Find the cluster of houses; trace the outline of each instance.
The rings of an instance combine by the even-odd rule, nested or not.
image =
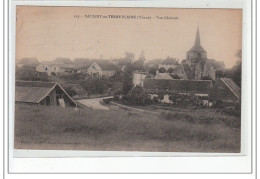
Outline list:
[[[203,104],[210,106],[217,101],[222,101],[228,103],[240,103],[241,91],[239,87],[229,78],[220,78],[213,84],[212,80],[216,80],[215,72],[214,68],[207,57],[207,53],[200,43],[200,36],[199,29],[197,29],[196,37],[195,42],[193,46],[186,54],[186,59],[181,62],[181,64],[159,64],[158,69],[164,68],[163,73],[160,73],[160,70],[157,70],[155,76],[148,78],[147,79],[148,73],[138,72],[134,73],[134,77],[133,80],[134,86],[140,86],[155,92],[150,94],[151,98],[157,96],[156,91],[161,90],[166,91],[173,91],[182,94],[193,94],[196,96],[204,97]],[[169,95],[165,93],[164,98],[161,102],[170,103]],[[174,79],[172,75],[177,75],[179,79]],[[172,69],[170,74],[164,71],[169,71],[170,67]]]
[[[239,87],[229,78],[219,78],[213,85],[213,80],[216,81],[215,70],[207,56],[206,50],[201,46],[199,29],[197,29],[194,46],[186,53],[186,58],[180,63],[163,63],[158,65],[156,73],[154,76],[149,75],[147,71],[135,71],[133,74],[133,86],[141,86],[144,88],[155,92],[150,94],[152,97],[157,95],[155,90],[172,91],[183,94],[188,94],[192,93],[196,96],[204,97],[203,104],[210,106],[212,102],[219,100],[230,103],[240,103],[241,91]],[[73,100],[60,85],[56,83],[36,82],[28,82],[16,81],[16,102],[66,106],[76,106],[76,104]],[[93,62],[88,64],[80,65],[61,63],[42,63],[36,66],[36,72],[45,72],[50,76],[62,73],[78,73],[85,74],[92,77],[101,77],[103,76],[110,77],[114,75],[117,68],[116,64],[109,62]],[[165,94],[164,98],[161,102],[170,103],[169,95]],[[174,78],[175,75],[179,78]]]
[[[78,65],[61,63],[57,64],[58,63],[54,63],[48,62],[50,63],[42,63],[37,66],[36,69],[37,72],[46,72],[49,76],[58,74],[71,73],[80,73],[87,74],[93,77],[100,77],[104,76],[109,77],[113,76],[115,74],[116,66],[115,64],[107,62],[102,62],[100,63],[94,62],[90,64],[84,64]]]

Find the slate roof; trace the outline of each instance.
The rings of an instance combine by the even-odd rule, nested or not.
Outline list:
[[[167,80],[146,79],[144,81],[144,88],[149,89],[153,89],[157,88],[160,90],[170,90],[178,92],[186,93],[192,92],[196,94],[209,94],[210,89],[212,86],[212,81],[210,80],[181,80],[177,79]]]
[[[229,88],[232,92],[240,98],[241,96],[241,90],[239,86],[237,86],[233,80],[229,78],[221,78],[221,79]]]

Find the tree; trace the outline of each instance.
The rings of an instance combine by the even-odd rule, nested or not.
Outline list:
[[[137,86],[133,88],[128,92],[127,97],[128,101],[132,103],[132,104],[136,104],[141,105],[146,104],[152,101],[149,98],[148,94],[142,87],[138,86]]]
[[[232,79],[240,88],[241,86],[241,76],[242,64],[241,59],[242,61],[242,50],[238,50],[236,54],[235,55],[238,59],[238,60],[234,66],[230,69],[226,70],[223,75],[223,77],[227,77]]]
[[[35,68],[26,68],[24,69],[17,69],[16,74],[16,80],[20,80],[37,81],[49,81],[48,74],[45,72],[36,72]]]
[[[241,63],[242,59],[242,51],[243,50],[239,49],[236,54],[235,54],[238,59],[238,63]]]
[[[225,67],[225,65],[223,61],[217,61],[214,59],[208,59],[208,62],[206,62],[212,65],[214,69],[221,70],[223,70]]]
[[[52,61],[55,63],[60,63],[66,64],[70,64],[74,63],[70,60],[72,59],[59,57],[54,60]]]
[[[76,64],[90,64],[91,63],[90,59],[86,58],[76,58],[72,61]]]
[[[169,73],[173,73],[174,71],[175,70],[171,67],[166,71]]]
[[[178,64],[178,62],[176,58],[173,58],[168,56],[168,57],[160,63],[165,64],[172,64],[170,65]]]
[[[124,60],[128,63],[132,63],[134,61],[135,55],[134,53],[130,52],[125,52],[125,56]]]
[[[35,67],[39,65],[39,61],[35,58],[23,58],[16,63],[21,64],[22,64],[26,67]]]
[[[132,64],[133,66],[133,70],[143,70],[144,68],[144,63],[146,59],[144,55],[144,51],[142,51],[140,55],[138,60],[133,62]]]
[[[160,69],[159,67],[159,71],[158,69],[159,73],[165,73],[166,71],[167,70],[163,67],[161,67]]]
[[[240,87],[241,87],[241,67],[242,69],[241,61],[238,61],[236,65],[232,68],[232,73],[231,77],[236,84]]]
[[[224,76],[224,71],[222,70],[216,70],[215,75],[216,75],[216,79],[223,78]]]
[[[138,61],[134,61],[132,64],[133,68],[133,70],[143,70],[144,69],[143,64],[144,66],[144,61],[140,60],[136,60]]]
[[[149,74],[155,76],[156,74],[156,68],[155,67],[151,67],[148,72]]]
[[[96,94],[100,93],[101,94],[105,92],[108,88],[108,84],[107,86],[108,81],[106,79],[100,78],[90,78],[92,77],[88,78],[81,83],[81,86],[86,89],[88,93],[91,94]]]
[[[133,71],[132,66],[131,64],[127,64],[123,74],[122,84],[123,82],[122,92],[125,96],[128,92],[133,86]]]
[[[144,51],[142,50],[139,57],[139,60],[145,62],[146,59]]]

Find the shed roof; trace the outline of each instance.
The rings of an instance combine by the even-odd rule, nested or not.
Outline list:
[[[44,98],[57,86],[59,86],[61,90],[63,90],[65,94],[69,97],[72,102],[76,104],[74,101],[67,93],[58,83],[50,82],[32,81],[16,81],[15,96],[15,101],[19,102],[34,103],[38,103]]]
[[[235,95],[240,98],[241,96],[241,90],[239,86],[237,86],[233,80],[229,78],[221,78],[221,79]]]
[[[53,89],[56,85],[56,83],[48,82],[29,81],[16,81],[15,97],[15,101],[22,102],[28,102],[35,103],[39,103],[41,99]]]

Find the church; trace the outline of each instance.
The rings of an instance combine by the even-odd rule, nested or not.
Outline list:
[[[187,79],[196,80],[210,79],[215,80],[215,70],[214,68],[209,61],[207,57],[207,51],[201,46],[200,41],[200,37],[199,26],[197,29],[196,35],[195,42],[193,46],[186,54],[186,59],[182,61],[182,66],[185,74],[185,78]]]

